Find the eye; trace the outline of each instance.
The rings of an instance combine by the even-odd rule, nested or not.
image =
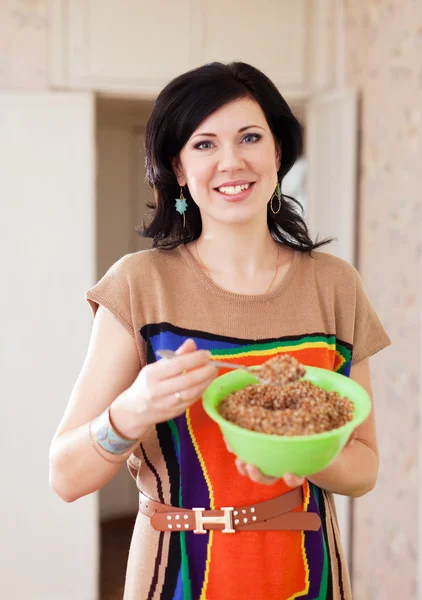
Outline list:
[[[251,134],[247,134],[243,137],[242,142],[244,142],[248,144],[251,143],[255,143],[259,141],[262,137],[260,134],[254,133],[249,133]]]
[[[202,150],[206,150],[211,148],[212,144],[212,142],[208,141],[203,141],[193,146],[197,149]]]

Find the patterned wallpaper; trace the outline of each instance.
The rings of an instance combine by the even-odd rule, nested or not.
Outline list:
[[[359,266],[369,295],[394,343],[372,361],[376,414],[381,464],[378,485],[372,493],[354,502],[353,584],[355,600],[420,599],[417,589],[419,551],[418,528],[422,526],[422,517],[418,458],[421,444],[421,394],[420,385],[422,305],[421,298],[422,234],[422,2],[418,0],[367,0],[363,1],[349,0],[346,4],[348,77],[349,83],[358,87],[362,93],[360,210],[359,229]]]
[[[47,43],[48,39],[47,16],[48,0],[0,0],[0,89],[29,89],[34,90],[47,88],[48,83],[48,70]]]

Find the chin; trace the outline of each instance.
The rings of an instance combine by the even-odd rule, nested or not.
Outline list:
[[[243,225],[248,224],[252,222],[258,222],[259,218],[262,213],[262,209],[260,210],[255,207],[243,207],[243,209],[239,207],[240,210],[233,211],[232,214],[227,214],[227,212],[219,215],[218,221],[230,225]],[[265,223],[266,221],[266,211],[265,213]]]
[[[234,216],[234,215],[229,218],[227,216],[214,219],[217,222],[223,225],[234,225],[232,226],[241,225],[245,225],[251,223],[255,220],[255,216],[245,215],[244,216],[240,215]]]

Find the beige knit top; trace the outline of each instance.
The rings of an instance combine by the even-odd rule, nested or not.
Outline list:
[[[292,263],[284,279],[266,295],[245,295],[228,292],[214,283],[195,261],[184,245],[172,251],[152,250],[130,254],[118,261],[86,296],[95,314],[99,304],[109,309],[136,340],[141,366],[154,361],[159,348],[176,349],[187,337],[195,339],[199,348],[209,349],[216,358],[251,365],[260,363],[277,354],[288,352],[305,364],[326,368],[349,376],[351,367],[391,343],[366,295],[358,272],[349,264],[329,254],[320,252],[306,253],[295,252]],[[319,532],[245,532],[227,536],[218,531],[201,536],[190,532],[155,532],[144,515],[138,514],[130,551],[125,592],[125,600],[200,600],[237,600],[249,597],[268,600],[331,598],[351,599],[350,583],[341,543],[332,495],[305,480],[303,510],[319,512],[323,525]],[[216,508],[251,504],[282,494],[289,488],[281,481],[272,486],[261,486],[239,475],[222,439],[218,426],[207,417],[200,400],[180,417],[153,427],[129,460],[129,468],[139,488],[155,499],[175,506]]]

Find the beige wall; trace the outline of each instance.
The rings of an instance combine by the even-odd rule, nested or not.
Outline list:
[[[379,480],[375,491],[354,503],[354,596],[357,600],[422,599],[422,588],[417,592],[418,561],[422,552],[418,530],[422,525],[422,518],[419,456],[421,451],[421,393],[420,386],[422,305],[421,301],[422,159],[422,3],[409,0],[380,1],[370,0],[350,0],[346,3],[348,76],[350,84],[360,87],[362,95],[362,131],[359,236],[359,268],[364,278],[368,292],[393,341],[393,346],[373,360],[373,373],[381,463]]]
[[[71,505],[65,503],[48,487],[48,449],[83,361],[91,327],[91,318],[83,300],[83,292],[96,281],[95,236],[95,189],[94,100],[91,93],[55,93],[48,91],[47,22],[47,0],[0,0],[0,200],[3,230],[0,239],[0,255],[5,258],[1,276],[9,292],[0,296],[1,311],[4,318],[1,341],[2,411],[2,445],[14,454],[4,459],[0,508],[0,568],[1,596],[10,600],[96,600],[99,559],[98,498],[88,496]]]
[[[98,516],[97,497],[88,496],[71,505],[65,503],[48,487],[48,449],[85,356],[91,325],[91,318],[83,301],[83,290],[90,288],[96,279],[95,240],[95,199],[94,104],[91,93],[9,92],[1,91],[0,96],[0,196],[2,223],[0,254],[2,258],[2,292],[0,299],[2,322],[0,347],[2,446],[6,451],[2,464],[2,482],[0,500],[0,564],[1,598],[12,600],[95,600],[98,568]]]
[[[0,5],[0,89],[27,89],[36,90],[45,89],[48,84],[48,59],[47,55],[48,41],[47,11],[48,5],[48,0],[1,0]]]

